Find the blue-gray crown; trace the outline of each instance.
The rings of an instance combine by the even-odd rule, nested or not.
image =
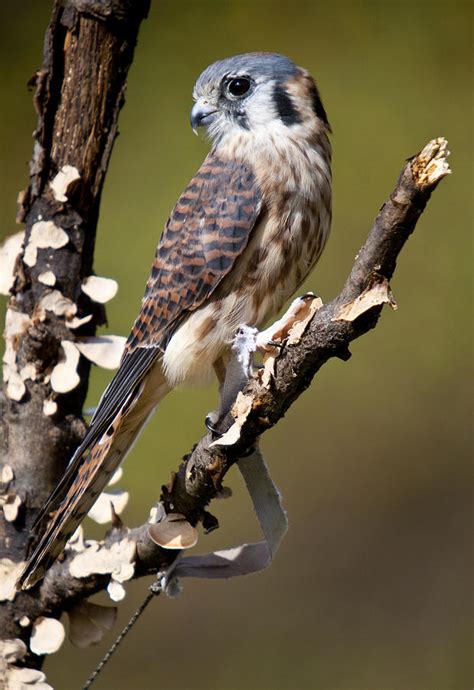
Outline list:
[[[297,73],[298,67],[290,59],[283,55],[265,52],[255,52],[238,55],[215,62],[206,68],[199,77],[196,83],[196,89],[198,89],[206,84],[219,82],[226,76],[243,75],[273,77],[279,80],[285,80]]]

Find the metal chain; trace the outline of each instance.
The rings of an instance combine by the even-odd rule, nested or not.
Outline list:
[[[116,639],[87,680],[83,686],[82,690],[88,690],[96,680],[98,676],[117,649],[123,640],[138,620],[153,598],[159,595],[162,590],[159,578],[149,586],[149,592],[140,606],[136,610],[135,612]]]

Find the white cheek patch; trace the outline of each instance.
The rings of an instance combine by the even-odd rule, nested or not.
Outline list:
[[[226,112],[221,112],[217,118],[208,127],[208,134],[213,142],[221,141],[225,135],[225,137],[235,137],[243,130]]]
[[[274,123],[277,124],[279,119],[277,110],[275,106],[273,95],[275,86],[274,80],[258,84],[253,94],[249,97],[248,101],[244,104],[245,112],[249,126],[253,131],[258,130],[258,128],[267,127]]]

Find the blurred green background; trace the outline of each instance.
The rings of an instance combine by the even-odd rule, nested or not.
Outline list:
[[[469,327],[472,211],[472,4],[455,2],[240,2],[152,2],[151,14],[142,27],[103,198],[95,263],[96,273],[118,279],[121,291],[108,308],[110,332],[126,335],[137,311],[156,243],[170,208],[208,150],[204,137],[194,138],[188,124],[192,85],[203,67],[221,57],[251,50],[285,52],[316,75],[334,132],[334,218],[332,236],[320,264],[305,286],[329,300],[338,292],[379,207],[392,188],[405,159],[435,136],[449,139],[453,175],[441,183],[401,257],[393,285],[399,312],[385,311],[376,330],[353,344],[351,362],[331,361],[277,427],[265,435],[262,446],[288,510],[291,530],[272,568],[260,575],[224,582],[185,581],[184,593],[174,601],[163,597],[153,603],[95,685],[96,689],[226,690],[459,690],[471,687],[471,567],[470,376],[471,332]],[[2,0],[0,7],[0,236],[14,232],[15,199],[26,183],[35,117],[25,83],[41,63],[42,36],[50,15],[49,0]],[[216,405],[216,389],[176,392],[167,398],[126,464],[122,486],[132,492],[124,518],[129,525],[142,523],[172,468],[202,433],[205,413]],[[258,538],[258,528],[237,470],[227,477],[235,497],[212,506],[222,528],[200,541],[202,551]],[[67,643],[44,669],[57,689],[79,688],[116,633],[96,647],[82,652]],[[146,581],[131,583],[118,615],[122,625],[145,594]],[[95,404],[111,373],[94,370],[88,404]]]

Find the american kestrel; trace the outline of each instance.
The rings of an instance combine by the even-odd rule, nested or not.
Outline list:
[[[192,127],[206,126],[213,147],[174,207],[159,242],[141,308],[128,338],[118,371],[104,393],[85,436],[35,524],[39,540],[17,584],[28,589],[43,576],[99,496],[160,401],[174,386],[208,380],[214,370],[222,383],[227,358],[236,329],[242,324],[258,327],[279,310],[307,276],[321,254],[329,234],[331,215],[331,165],[330,126],[315,83],[309,73],[281,54],[249,53],[218,61],[207,68],[199,77],[193,90]]]

